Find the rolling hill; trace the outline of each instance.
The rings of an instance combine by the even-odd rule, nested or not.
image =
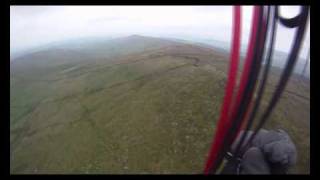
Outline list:
[[[201,173],[215,128],[215,124],[219,115],[228,65],[228,55],[210,47],[158,38],[135,35],[129,37],[110,39],[82,40],[57,43],[14,59],[10,63],[10,173],[122,173],[158,173],[175,173],[188,174]],[[310,98],[309,81],[293,75],[283,96],[266,128],[284,128],[291,135],[298,148],[298,163],[291,173],[309,173],[309,138]],[[264,108],[279,76],[279,69],[273,68],[265,99],[263,103]]]

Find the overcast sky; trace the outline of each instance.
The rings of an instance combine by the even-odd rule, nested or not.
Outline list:
[[[81,37],[93,36],[119,37],[134,34],[154,36],[163,36],[181,38],[192,38],[211,39],[230,42],[231,36],[232,14],[232,6],[10,6],[10,54],[25,49],[43,45],[50,42]],[[292,30],[288,30],[280,26],[277,33],[276,49],[288,52],[294,34]],[[242,41],[246,45],[250,31],[250,27],[252,11],[252,7],[248,6],[242,6],[243,14]],[[281,7],[281,12],[283,16],[291,17],[298,13],[298,7],[292,6]],[[302,52],[302,56],[306,58],[310,43],[310,26],[308,23],[307,34],[304,41]]]

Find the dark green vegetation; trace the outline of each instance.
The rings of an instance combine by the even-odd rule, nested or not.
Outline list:
[[[228,56],[209,48],[152,38],[137,36],[93,43],[71,43],[53,47],[24,56],[11,62],[10,133],[11,152],[10,157],[10,173],[201,173],[215,128],[215,124],[219,115],[228,64]],[[288,131],[297,145],[299,153],[299,161],[292,173],[309,173],[309,83],[295,77],[291,83],[272,116],[268,128],[281,127]],[[276,68],[267,90],[271,93],[278,74]]]

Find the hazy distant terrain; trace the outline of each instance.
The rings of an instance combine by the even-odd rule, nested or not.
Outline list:
[[[228,64],[228,54],[200,44],[194,44],[134,35],[125,38],[83,40],[58,43],[11,60],[10,71],[10,173],[184,173],[202,173],[202,171],[219,115],[226,80]],[[298,147],[298,163],[291,173],[309,173],[310,99],[309,80],[295,75],[290,81],[266,128],[282,128],[287,130]],[[263,106],[266,105],[279,77],[279,69],[273,67]]]

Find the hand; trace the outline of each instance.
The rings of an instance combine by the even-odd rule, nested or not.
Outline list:
[[[244,153],[241,158],[242,159],[239,165],[238,170],[240,174],[285,174],[289,168],[295,165],[297,156],[296,148],[294,144],[288,134],[283,130],[272,130],[268,131],[263,129],[258,132],[256,136],[246,149],[245,148]],[[235,148],[243,132],[240,132],[238,137],[232,145],[231,152],[234,153]],[[248,137],[245,141],[245,143],[254,132],[250,131],[248,133]]]

